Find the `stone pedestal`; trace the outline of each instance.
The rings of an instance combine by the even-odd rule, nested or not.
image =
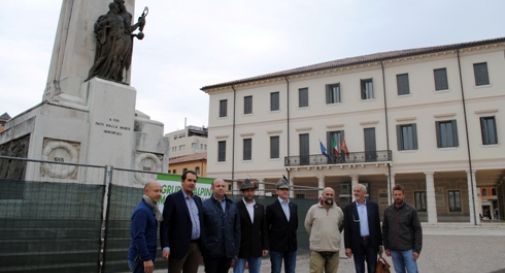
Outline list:
[[[6,130],[0,134],[0,148],[7,147],[14,152],[19,150],[21,154],[7,154],[12,156],[69,163],[103,166],[107,165],[116,168],[155,172],[166,172],[165,160],[168,150],[168,145],[163,137],[163,124],[152,120],[146,115],[135,110],[136,90],[129,86],[95,78],[83,84],[81,88],[86,95],[86,105],[79,107],[44,102],[11,119],[6,125]],[[102,184],[104,180],[102,168],[81,167],[68,165],[29,163],[24,166],[23,177],[17,178],[32,181],[47,181],[74,182],[90,184]],[[113,176],[113,183],[121,185],[140,186],[154,175],[125,171],[116,171]]]

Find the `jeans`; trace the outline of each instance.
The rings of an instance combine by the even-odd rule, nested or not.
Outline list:
[[[394,267],[396,273],[418,273],[417,262],[413,259],[412,250],[407,250],[405,251],[391,251],[392,258]]]
[[[261,257],[253,257],[251,258],[240,258],[236,260],[233,272],[236,273],[243,273],[245,268],[245,264],[247,261],[249,268],[249,273],[258,273],[260,272],[261,264]]]
[[[271,272],[274,273],[281,273],[282,262],[283,258],[284,260],[285,273],[295,273],[296,261],[296,256],[297,252],[296,251],[288,252],[284,252],[270,251],[271,268]]]
[[[140,258],[136,258],[135,261],[128,260],[128,266],[131,272],[134,273],[144,273],[144,266],[143,262]]]

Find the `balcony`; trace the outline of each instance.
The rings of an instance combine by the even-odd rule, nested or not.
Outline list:
[[[291,156],[285,157],[285,167],[292,166],[317,165],[328,165],[351,164],[376,163],[381,163],[390,162],[392,159],[392,154],[391,150],[382,150],[384,151],[362,152],[355,152],[337,156],[331,155],[328,156],[320,154],[314,155]]]

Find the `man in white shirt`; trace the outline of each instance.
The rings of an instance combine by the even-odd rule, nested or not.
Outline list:
[[[243,198],[237,202],[237,206],[240,220],[241,236],[241,241],[239,253],[234,268],[234,273],[243,273],[245,268],[246,263],[248,263],[250,273],[259,273],[261,265],[261,257],[266,256],[268,252],[266,227],[265,210],[263,205],[256,203],[255,196],[257,187],[256,184],[247,179],[241,184],[240,188]]]

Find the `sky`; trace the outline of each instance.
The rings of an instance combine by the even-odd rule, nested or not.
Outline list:
[[[132,86],[137,89],[137,109],[164,124],[165,133],[184,128],[184,124],[199,126],[208,126],[208,95],[200,90],[201,87],[332,60],[380,52],[474,41],[505,36],[505,0],[495,0],[288,0],[136,0],[136,19],[145,5],[149,7],[144,41],[135,42],[132,64]],[[5,112],[13,117],[41,102],[46,82],[62,0],[2,0],[0,16],[0,115]]]

